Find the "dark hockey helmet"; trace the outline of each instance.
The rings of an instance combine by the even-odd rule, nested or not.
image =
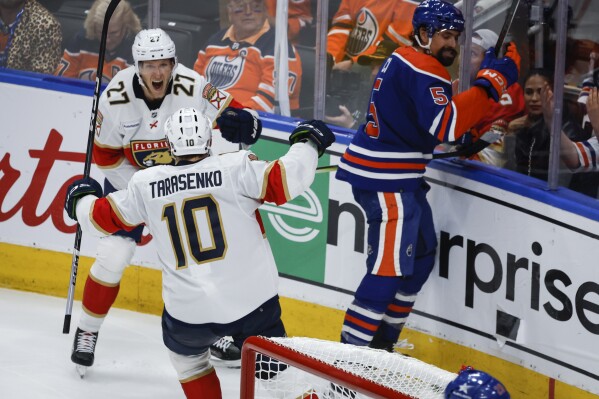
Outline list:
[[[510,395],[502,383],[487,373],[468,367],[458,373],[457,377],[447,385],[445,392],[445,399],[510,399]]]
[[[418,31],[420,27],[425,26],[429,37],[432,37],[435,32],[443,30],[455,30],[461,33],[464,29],[464,19],[461,11],[453,5],[443,0],[424,0],[421,4],[417,6],[414,12],[412,22],[414,31],[414,35],[418,36]]]

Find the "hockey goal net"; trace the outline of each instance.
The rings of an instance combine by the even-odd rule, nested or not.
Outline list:
[[[413,358],[397,353],[390,353],[385,351],[304,337],[278,338],[249,337],[242,348],[241,399],[264,399],[268,398],[295,399],[332,399],[391,398],[442,399],[445,387],[456,375]]]

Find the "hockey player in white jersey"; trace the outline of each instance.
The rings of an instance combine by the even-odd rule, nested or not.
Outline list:
[[[156,241],[159,261],[162,265],[164,310],[162,317],[163,339],[169,351],[171,360],[187,398],[221,398],[219,379],[209,361],[209,346],[221,336],[231,335],[239,347],[250,335],[285,336],[277,290],[277,270],[258,210],[264,201],[282,204],[302,193],[313,182],[318,158],[336,139],[325,123],[317,120],[300,123],[290,136],[290,149],[284,156],[272,162],[261,161],[248,150],[211,156],[210,149],[212,138],[209,119],[193,108],[182,108],[168,120],[166,130],[171,155],[175,158],[175,165],[161,165],[134,173],[126,189],[114,192],[103,198],[100,185],[91,178],[77,180],[67,190],[65,208],[70,217],[78,220],[84,232],[100,236],[145,223]]]
[[[171,164],[172,160],[165,137],[164,124],[169,116],[182,107],[195,107],[208,118],[212,126],[218,125],[224,138],[233,143],[253,144],[260,134],[261,124],[255,111],[245,109],[227,93],[213,86],[201,75],[177,62],[175,44],[162,29],[149,29],[138,32],[132,48],[134,65],[116,74],[100,98],[93,152],[93,157],[96,164],[105,174],[104,192],[108,193],[126,187],[132,175],[138,170],[157,165]],[[131,262],[136,246],[142,236],[143,225],[130,232],[120,232],[115,235],[101,239],[97,247],[96,258],[85,285],[82,302],[83,310],[75,336],[71,357],[83,377],[86,367],[93,365],[95,347],[101,325],[117,296],[125,267]],[[230,346],[229,351],[239,364],[240,353],[238,349]],[[215,347],[215,351],[224,348],[222,344]]]

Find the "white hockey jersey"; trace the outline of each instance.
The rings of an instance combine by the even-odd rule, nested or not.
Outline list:
[[[106,177],[115,188],[120,189],[125,188],[130,178],[137,170],[156,165],[171,164],[172,160],[165,137],[164,125],[167,119],[181,107],[195,107],[213,122],[223,109],[230,105],[242,108],[241,104],[235,102],[229,94],[214,87],[200,74],[178,63],[165,97],[161,102],[146,102],[134,68],[130,67],[118,73],[111,81],[100,97],[93,151],[93,158],[98,167],[102,169]]]
[[[168,165],[141,170],[133,176],[126,190],[117,191],[101,199],[91,196],[84,197],[77,203],[77,216],[83,231],[98,235],[109,234],[123,228],[128,229],[145,222],[155,240],[163,273],[163,299],[167,310],[174,318],[187,323],[227,323],[240,319],[277,294],[278,273],[258,211],[259,206],[265,201],[281,204],[295,197],[308,188],[314,179],[317,157],[316,147],[310,142],[294,144],[287,153],[275,162],[259,161],[253,153],[245,151],[210,156],[197,163],[176,166]]]

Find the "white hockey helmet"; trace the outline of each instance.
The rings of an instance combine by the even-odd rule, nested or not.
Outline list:
[[[139,67],[139,61],[145,61],[167,59],[174,58],[174,63],[173,72],[177,65],[178,61],[177,61],[175,44],[168,34],[160,28],[155,29],[148,29],[142,30],[136,35],[132,49],[133,58],[137,75],[141,78]]]
[[[180,109],[167,119],[165,126],[167,140],[170,146],[171,154],[175,156],[187,155],[204,154],[209,152],[211,145],[212,134],[211,123],[207,117],[194,108],[189,107]]]

